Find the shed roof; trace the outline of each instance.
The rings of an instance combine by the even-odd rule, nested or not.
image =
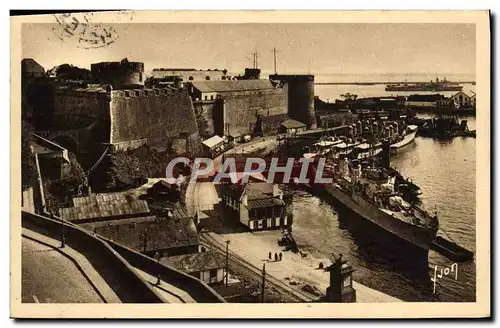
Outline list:
[[[278,198],[266,198],[264,199],[258,199],[250,200],[249,199],[247,208],[249,209],[260,208],[276,206],[284,206],[285,202],[282,200]]]
[[[107,225],[103,222],[94,226],[94,230],[97,234],[115,241],[140,252],[161,250],[165,249],[190,246],[195,246],[199,244],[198,232],[193,220],[188,217],[180,218],[176,217],[166,218],[157,216],[155,220],[144,220],[136,218],[135,220],[114,220],[111,224]]]
[[[199,253],[180,255],[162,259],[159,261],[162,263],[173,266],[188,273],[203,271],[214,269],[219,269],[224,267],[225,263],[224,257],[220,254],[213,252],[199,252]]]
[[[74,207],[62,208],[59,210],[61,218],[68,221],[76,222],[87,219],[103,218],[110,217],[136,214],[139,216],[150,213],[147,201],[138,199],[136,196],[126,192],[121,192],[119,193],[107,193],[95,194],[85,197],[77,197],[73,198]]]
[[[211,148],[219,144],[225,140],[221,137],[217,135],[216,135],[212,137],[203,141],[202,143],[206,146],[210,148]]]
[[[209,92],[229,92],[244,91],[265,90],[274,89],[274,87],[270,80],[218,80],[216,81],[200,81],[192,82],[193,87],[200,91],[204,93]]]
[[[307,126],[303,123],[299,121],[291,119],[289,119],[281,123],[281,125],[288,129],[293,128],[302,128]]]

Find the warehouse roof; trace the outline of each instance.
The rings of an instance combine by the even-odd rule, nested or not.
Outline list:
[[[222,80],[220,81],[200,81],[192,82],[193,87],[202,92],[227,92],[246,91],[265,90],[274,89],[273,83],[269,80]]]
[[[60,215],[63,220],[76,222],[84,220],[129,215],[136,215],[138,216],[150,213],[148,203],[144,200],[140,200],[131,194],[121,192],[123,193],[109,193],[95,194],[85,197],[79,197],[73,198],[74,207],[64,208],[60,208]]]
[[[216,135],[212,137],[203,141],[202,143],[209,148],[211,148],[219,144],[225,140],[221,137],[217,135]]]
[[[297,128],[302,128],[307,126],[303,123],[299,121],[291,119],[289,119],[281,123],[281,125],[288,129]]]
[[[163,217],[157,216],[156,219],[147,219],[137,218],[130,220],[117,220],[111,224],[107,225],[105,223],[93,225],[94,232],[99,235],[120,243],[128,247],[141,252],[199,245],[198,233],[194,222],[191,218],[187,217],[182,218],[178,217]]]
[[[203,271],[214,269],[218,269],[223,268],[225,264],[224,257],[220,254],[213,252],[199,252],[199,253],[180,255],[162,259],[160,262],[173,266],[188,273]]]

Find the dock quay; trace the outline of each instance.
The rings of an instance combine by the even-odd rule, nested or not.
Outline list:
[[[379,85],[394,84],[398,84],[411,83],[409,82],[411,81],[373,81],[371,82],[315,82],[316,85]],[[462,84],[474,84],[477,82],[473,81],[458,81],[455,83]],[[411,82],[412,83],[426,83],[424,82]]]

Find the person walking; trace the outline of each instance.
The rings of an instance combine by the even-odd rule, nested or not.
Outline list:
[[[279,255],[279,261],[283,260],[282,259],[282,252],[280,252]]]
[[[268,254],[269,260],[272,260],[272,252],[269,252],[269,256]]]
[[[275,261],[278,261],[278,255],[279,254],[275,253]]]

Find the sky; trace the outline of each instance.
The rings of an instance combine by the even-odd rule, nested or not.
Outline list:
[[[114,24],[116,40],[109,45],[98,48],[82,48],[77,36],[63,35],[58,24],[24,24],[22,32],[23,57],[34,59],[47,69],[65,63],[87,68],[93,63],[103,61],[118,61],[125,57],[130,61],[144,62],[146,72],[158,67],[207,69],[212,68],[226,69],[231,72],[242,73],[245,67],[252,67],[252,52],[259,52],[259,67],[264,72],[273,72],[273,47],[277,49],[277,72],[282,73],[346,74],[418,73],[475,75],[476,43],[474,24],[190,24],[149,24],[136,24]]]

